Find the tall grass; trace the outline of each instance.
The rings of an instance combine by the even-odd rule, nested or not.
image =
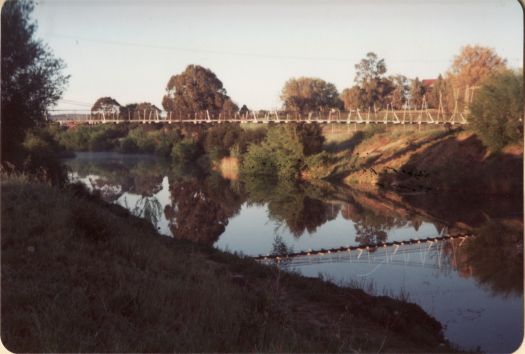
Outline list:
[[[38,183],[29,183],[23,178],[2,178],[2,278],[2,341],[9,350],[29,352],[245,352],[249,351],[280,352],[327,351],[331,352],[374,351],[382,344],[385,351],[434,351],[449,348],[437,346],[443,340],[439,325],[416,306],[385,298],[371,297],[358,290],[343,289],[318,280],[302,278],[206,247],[158,235],[147,221],[135,217],[119,206],[106,204],[77,185],[68,186],[62,190]]]

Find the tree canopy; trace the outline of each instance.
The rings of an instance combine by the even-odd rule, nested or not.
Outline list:
[[[390,103],[388,98],[394,89],[393,82],[384,76],[387,70],[386,64],[384,59],[380,59],[374,52],[369,52],[364,59],[355,65],[356,73],[354,80],[359,88],[359,100],[358,100],[360,108],[364,109],[375,106],[378,108],[385,107],[387,103]],[[356,97],[355,92],[349,97]]]
[[[95,102],[91,109],[92,112],[116,113],[119,113],[120,111],[121,106],[116,100],[111,97],[101,97]]]
[[[61,73],[65,66],[62,61],[54,57],[49,48],[39,40],[34,38],[36,24],[29,19],[34,7],[33,1],[21,0],[17,1],[9,0],[3,6],[1,13],[1,112],[2,127],[1,131],[2,161],[14,161],[20,153],[23,140],[27,130],[39,122],[45,120],[48,107],[52,106],[61,96],[69,77]]]
[[[305,114],[311,111],[324,111],[335,108],[342,108],[342,104],[337,90],[334,84],[325,81],[317,78],[300,77],[289,79],[285,84],[282,90],[281,98],[285,110]]]
[[[211,70],[198,65],[189,65],[182,74],[174,75],[169,79],[166,88],[166,93],[163,98],[162,102],[163,108],[167,111],[173,111],[184,116],[192,115],[197,112],[208,110],[213,115],[223,112],[234,113],[238,111],[237,105],[232,102],[221,82]]]
[[[469,120],[471,127],[485,144],[493,151],[499,150],[508,144],[520,141],[523,137],[523,71],[512,71],[505,68],[495,72],[480,82],[481,86],[473,100]]]
[[[461,49],[461,51],[454,59],[448,74],[455,87],[463,90],[468,86],[475,86],[485,78],[492,72],[506,67],[506,61],[497,55],[493,49],[476,45],[467,45]]]

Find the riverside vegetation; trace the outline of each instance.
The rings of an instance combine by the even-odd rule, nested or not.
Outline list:
[[[262,266],[253,261],[190,242],[159,236],[149,222],[132,215],[121,207],[103,202],[77,185],[69,185],[61,189],[32,180],[28,176],[13,176],[2,179],[2,341],[10,351],[110,351],[114,352],[223,351],[305,352],[310,351],[348,352],[359,351],[452,351],[441,334],[441,325],[415,305],[389,298],[366,295],[362,290],[338,287],[322,280],[308,279],[289,273],[281,273],[278,268]]]

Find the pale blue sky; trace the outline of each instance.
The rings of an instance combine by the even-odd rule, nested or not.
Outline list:
[[[335,84],[340,91],[352,85],[355,72],[354,65],[371,50],[387,61],[388,74],[403,74],[409,77],[432,78],[447,70],[453,58],[464,44],[477,44],[492,47],[514,67],[522,67],[523,46],[523,13],[517,0],[398,0],[256,1],[225,0],[209,1],[86,1],[39,0],[33,15],[39,25],[37,33],[67,65],[66,73],[72,76],[63,98],[92,104],[100,96],[112,96],[122,104],[149,101],[159,106],[170,76],[181,72],[189,64],[198,64],[209,68],[215,72],[234,101],[254,109],[280,107],[280,90],[287,79],[300,76],[318,77]],[[57,109],[90,108],[61,102]]]

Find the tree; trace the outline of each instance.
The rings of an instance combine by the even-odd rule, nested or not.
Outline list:
[[[440,94],[443,107],[446,112],[450,112],[453,106],[453,97],[451,85],[449,80],[442,78],[444,77],[440,74],[436,80],[433,88],[429,94],[427,95],[427,99],[429,108],[439,109],[440,100]]]
[[[249,111],[248,107],[244,104],[239,111],[240,116],[241,115],[245,115],[249,113]]]
[[[156,119],[158,114],[160,115],[161,110],[153,104],[148,102],[143,102],[136,105],[136,106],[134,115],[135,119]]]
[[[422,104],[423,98],[425,96],[426,92],[425,86],[423,84],[419,79],[417,76],[412,82],[411,85],[410,90],[411,106],[417,108],[415,109],[420,109]]]
[[[166,88],[166,95],[163,97],[162,104],[166,111],[173,111],[183,117],[187,117],[199,112],[207,110],[213,115],[217,115],[225,109],[232,110],[236,107],[229,97],[222,83],[211,70],[198,65],[189,65],[182,74],[174,75],[169,79]]]
[[[468,45],[461,48],[461,52],[455,57],[448,73],[449,78],[452,80],[454,87],[464,90],[467,86],[470,87],[476,86],[480,82],[492,72],[506,67],[506,61],[497,55],[493,49],[476,45],[474,46]]]
[[[233,118],[233,117],[239,110],[238,106],[230,99],[227,99],[224,103],[221,111],[222,115],[228,118]]]
[[[498,151],[506,145],[512,143],[520,141],[523,137],[523,75],[522,71],[514,71],[506,69],[502,69],[485,78],[481,83],[481,86],[473,100],[470,110],[469,123],[469,127],[473,129],[487,147],[494,151]]]
[[[387,69],[384,59],[379,59],[376,53],[370,52],[366,54],[366,58],[362,59],[359,63],[355,65],[356,75],[354,81],[362,87],[363,83],[372,81],[382,77],[386,73]]]
[[[121,105],[114,99],[110,97],[101,97],[94,103],[91,109],[92,112],[117,113],[119,113]]]
[[[388,97],[394,89],[393,83],[388,79],[383,76],[387,70],[384,59],[379,59],[376,53],[369,52],[364,59],[355,65],[356,75],[354,80],[361,89],[360,95],[361,107],[363,109],[376,106],[378,108],[386,106]]]
[[[391,104],[393,108],[398,110],[403,108],[403,106],[407,100],[409,92],[408,80],[405,76],[401,75],[396,75],[398,76],[393,76],[389,77],[390,82],[392,82],[394,88],[390,94],[389,99]]]
[[[23,0],[16,1],[10,0],[4,3],[1,14],[1,110],[1,161],[10,161],[17,164],[24,155],[22,145],[26,132],[32,127],[46,119],[48,107],[52,106],[61,96],[69,78],[61,73],[65,66],[61,60],[55,58],[49,48],[42,42],[34,38],[36,24],[30,21],[30,15],[34,7],[33,1]]]
[[[131,103],[121,107],[120,110],[121,118],[126,120],[131,119],[133,119],[135,111],[136,111],[138,104],[136,103]]]
[[[301,77],[289,79],[285,84],[282,90],[281,98],[285,110],[296,112],[300,114],[306,114],[312,111],[326,111],[332,109],[338,109],[343,107],[336,88],[333,84],[320,79],[314,78]]]
[[[447,74],[447,79],[450,83],[451,87],[447,95],[449,104],[448,105],[449,110],[453,109],[456,99],[458,102],[458,108],[462,111],[471,99],[472,89],[476,89],[480,82],[494,72],[500,69],[506,68],[506,61],[497,55],[493,49],[486,47],[476,45],[474,46],[468,45],[461,48],[461,52],[455,57],[451,66]]]
[[[352,86],[354,87],[344,89],[341,94],[341,99],[344,105],[345,110],[350,110],[358,108],[363,108],[366,104],[364,101],[363,92],[361,88],[357,85]]]

